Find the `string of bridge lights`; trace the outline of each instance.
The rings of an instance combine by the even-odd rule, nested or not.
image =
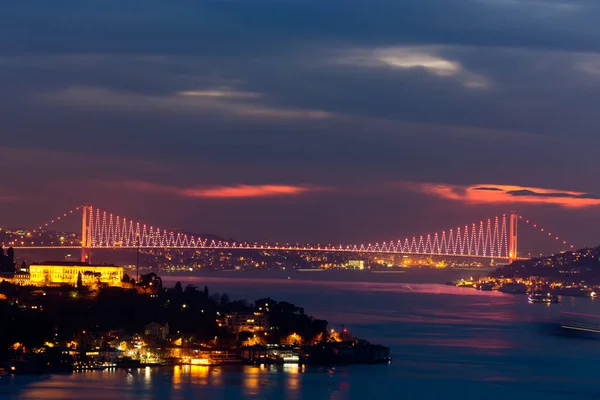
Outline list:
[[[44,223],[39,225],[37,228],[32,230],[33,233],[38,233],[48,227],[76,212],[82,209],[83,205],[76,207],[62,214],[56,216],[55,218]]]
[[[525,218],[521,215],[517,217],[526,224],[537,230],[547,236],[562,244],[567,246],[571,249],[575,249],[575,245],[565,240],[560,238],[559,236],[553,235],[553,233],[540,226],[540,225],[530,220]]]

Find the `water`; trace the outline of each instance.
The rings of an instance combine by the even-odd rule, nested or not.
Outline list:
[[[185,284],[208,285],[211,291],[226,292],[233,298],[255,299],[267,296],[304,306],[307,313],[328,320],[333,327],[344,325],[355,335],[391,347],[393,360],[391,365],[303,369],[294,366],[276,367],[179,367],[141,370],[129,375],[124,371],[98,371],[42,377],[0,377],[0,399],[239,399],[377,399],[449,397],[499,399],[507,397],[557,399],[598,398],[600,394],[600,373],[597,365],[600,358],[600,343],[564,339],[541,335],[533,325],[538,320],[557,317],[561,311],[600,315],[598,303],[586,298],[566,298],[558,305],[527,304],[524,297],[423,282],[433,279],[419,275],[328,275],[307,273],[290,276],[243,275],[235,273],[206,277],[168,277],[164,280],[173,285],[178,278]]]

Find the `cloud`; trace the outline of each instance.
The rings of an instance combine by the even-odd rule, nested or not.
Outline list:
[[[420,50],[416,50],[408,48],[403,48],[395,49],[390,49],[376,50],[373,55],[374,59],[390,67],[403,69],[422,68],[439,76],[455,76],[461,71],[462,67],[458,62],[448,60],[433,54]]]
[[[18,198],[17,196],[5,195],[0,195],[0,202],[11,201],[17,200]]]
[[[154,183],[143,181],[127,181],[116,183],[122,188],[150,193],[192,198],[251,198],[270,197],[297,196],[324,189],[320,187],[304,185],[293,185],[271,184],[256,185],[240,184],[226,186],[222,185],[216,186],[203,186],[183,188],[175,186]],[[115,185],[111,181],[110,185]]]
[[[581,11],[584,5],[576,0],[565,1],[559,0],[477,0],[480,2],[486,3],[495,6],[504,6],[509,7],[534,9],[539,12],[542,11],[549,12],[562,13],[568,11]]]
[[[407,185],[407,186],[422,192],[439,197],[456,201],[473,204],[498,203],[508,204],[515,203],[542,204],[553,204],[569,208],[579,208],[596,206],[600,206],[600,195],[582,192],[570,191],[564,191],[552,189],[506,185],[474,185],[466,186],[442,184],[422,183]]]
[[[198,111],[219,112],[230,116],[249,117],[268,119],[323,119],[331,116],[328,112],[316,110],[280,107],[234,100],[238,98],[251,98],[258,97],[257,93],[213,90],[200,90],[182,91],[172,94],[143,94],[127,91],[114,90],[100,87],[75,85],[54,92],[39,93],[33,97],[46,104],[61,106],[125,110],[198,113]]]
[[[491,86],[490,80],[484,76],[467,70],[459,61],[451,59],[442,55],[444,48],[435,46],[401,46],[399,47],[387,47],[371,49],[354,49],[339,57],[336,61],[341,64],[345,64],[373,68],[389,68],[403,70],[411,70],[420,69],[439,77],[457,79],[465,88],[486,89]]]
[[[298,195],[315,190],[307,187],[287,185],[236,185],[234,186],[221,186],[209,188],[195,188],[185,189],[181,192],[187,196],[191,197],[218,198],[236,198],[259,197],[287,196],[294,195]]]
[[[227,89],[217,89],[213,90],[197,90],[181,91],[177,95],[186,96],[212,97],[238,98],[253,98],[263,96],[259,93],[249,92],[236,91]]]
[[[472,190],[490,191],[502,191],[502,189],[495,187],[477,187]]]
[[[577,54],[572,56],[573,60],[573,66],[576,71],[582,72],[594,78],[600,77],[600,55],[596,54],[589,53],[587,54]]]

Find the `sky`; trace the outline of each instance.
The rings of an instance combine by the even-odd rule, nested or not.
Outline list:
[[[2,2],[0,9],[0,153],[0,226],[33,227],[84,202],[115,213],[165,228],[216,234],[241,240],[320,241],[346,243],[381,241],[456,227],[515,210],[528,219],[538,221],[580,247],[600,244],[600,190],[598,150],[600,146],[600,2],[593,0],[286,0],[142,1],[35,0]]]

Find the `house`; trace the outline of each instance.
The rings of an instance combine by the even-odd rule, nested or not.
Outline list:
[[[153,322],[145,326],[145,335],[150,336],[162,340],[166,340],[169,334],[169,327],[167,322],[164,326],[154,322]]]
[[[246,332],[250,332],[254,333],[267,331],[269,329],[268,318],[266,314],[262,312],[243,312],[237,313],[227,314],[224,319],[225,324],[233,333]]]

